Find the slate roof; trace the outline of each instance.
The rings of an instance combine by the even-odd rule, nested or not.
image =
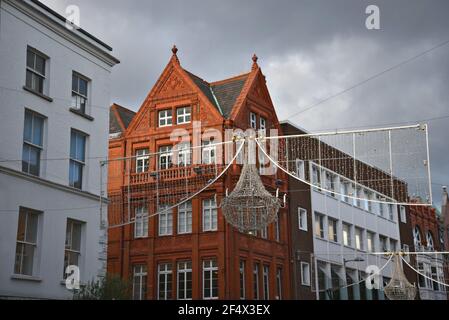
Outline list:
[[[250,74],[246,74],[232,78],[210,83],[197,76],[186,70],[185,70],[188,75],[209,100],[225,118],[229,118],[229,117],[237,99],[240,94],[247,79]]]
[[[123,133],[124,129],[125,131],[136,114],[135,112],[119,105],[115,104],[113,104],[110,109],[109,126],[109,133],[112,134],[119,133]],[[123,123],[124,127],[122,127],[121,123]],[[120,120],[116,117],[119,116]]]

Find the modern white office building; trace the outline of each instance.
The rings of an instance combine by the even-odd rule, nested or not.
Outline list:
[[[101,227],[100,214],[100,169],[99,160],[107,156],[108,140],[111,70],[119,61],[111,55],[112,48],[80,28],[68,28],[63,17],[36,0],[0,0],[0,233],[0,297],[5,298],[61,299],[72,298],[72,293],[65,286],[65,268],[69,265],[79,265],[81,283],[94,279],[105,272],[104,231]]]
[[[338,300],[372,300],[385,299],[382,288],[391,279],[393,263],[386,264],[388,258],[382,254],[372,254],[387,251],[396,251],[401,249],[399,219],[405,219],[405,208],[395,205],[389,197],[341,174],[344,170],[339,173],[306,158],[296,159],[296,174],[299,178],[310,177],[311,184],[322,188],[318,188],[289,177],[289,207],[291,223],[292,253],[294,260],[294,273],[292,286],[295,290],[295,299]],[[282,123],[283,135],[299,134],[306,134],[305,130],[287,121]],[[374,289],[365,286],[365,280],[368,274],[381,269]],[[333,149],[335,157],[350,158],[341,151]],[[365,169],[377,172],[376,168],[365,164]],[[382,201],[366,201],[368,199]]]

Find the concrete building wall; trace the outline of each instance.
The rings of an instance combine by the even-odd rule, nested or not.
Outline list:
[[[82,283],[93,279],[105,268],[101,245],[104,230],[100,230],[100,171],[99,160],[107,155],[111,67],[119,62],[108,53],[108,49],[77,30],[69,31],[57,15],[43,5],[31,0],[21,1],[0,0],[0,137],[0,257],[0,296],[7,297],[42,298],[69,298],[73,295],[62,285],[67,218],[83,222],[81,238],[80,273]],[[34,255],[33,271],[31,276],[15,275],[16,244],[20,207],[39,211],[37,242]],[[26,108],[44,117],[43,148],[40,155],[39,178],[22,173],[22,153],[24,133],[24,120]],[[84,168],[82,191],[69,187],[69,172],[70,138],[72,128],[88,134],[86,145],[86,160]],[[43,95],[34,94],[24,89],[25,84],[28,46],[48,56],[46,67],[46,77]],[[72,76],[74,71],[89,79],[87,118],[71,112]]]

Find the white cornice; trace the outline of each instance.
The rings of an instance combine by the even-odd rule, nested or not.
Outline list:
[[[44,12],[36,6],[26,1],[8,0],[2,0],[6,3],[48,29],[64,39],[72,43],[76,46],[97,58],[111,67],[121,62],[119,60],[88,40],[82,35],[74,31],[67,29],[62,22],[57,21],[48,14]]]
[[[6,167],[0,166],[0,173],[6,174],[12,176],[25,180],[29,181],[30,183],[34,183],[42,185],[48,187],[56,189],[81,196],[93,200],[100,201],[100,196],[89,192],[80,190],[54,182],[38,177],[34,176],[15,170]],[[108,201],[104,198],[101,199],[104,202]]]

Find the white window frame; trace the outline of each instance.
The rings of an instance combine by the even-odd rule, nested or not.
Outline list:
[[[307,222],[308,224],[307,210],[301,207],[298,207],[298,226],[299,230],[306,231],[308,231],[308,227]]]
[[[259,119],[259,129],[265,131],[266,129],[266,124],[267,122],[265,118],[260,116]]]
[[[147,148],[143,148],[145,149],[140,149],[136,150],[136,173],[140,173],[147,172],[149,169],[149,149]]]
[[[244,260],[240,260],[239,265],[239,274],[240,292],[240,298],[241,300],[245,300],[246,296],[246,277],[245,273],[246,267],[246,261]]]
[[[158,222],[158,231],[159,236],[171,236],[173,233],[173,209],[166,209],[170,207],[171,206],[165,205],[159,207]]]
[[[177,267],[177,299],[180,300],[192,300],[192,294],[193,290],[192,286],[193,286],[192,262],[190,261],[179,261]],[[187,297],[188,293],[188,274],[190,274],[190,297]],[[181,281],[183,282],[184,286],[183,290],[180,289],[180,285]],[[183,279],[181,280],[181,275],[183,275]],[[184,293],[181,297],[180,293]]]
[[[388,211],[389,217],[388,215],[389,220],[393,221],[395,220],[394,218],[394,214],[395,210],[394,209],[394,205],[390,203],[386,206],[388,207]]]
[[[355,249],[360,251],[364,251],[364,248],[363,229],[356,227],[354,229],[355,248]],[[358,232],[359,230],[359,234]]]
[[[202,202],[202,218],[203,232],[216,231],[218,230],[218,217],[217,206],[215,197],[211,197],[213,198],[203,199]],[[206,217],[208,217],[207,221],[206,222]]]
[[[373,232],[369,231],[367,231],[366,234],[366,251],[369,252],[375,252],[375,235]]]
[[[432,235],[430,231],[427,231],[426,236],[426,247],[431,250],[433,251],[434,249],[434,240]]]
[[[143,205],[136,208],[135,209],[135,213],[134,234],[134,238],[144,238],[148,237],[148,224],[149,222],[148,209],[146,205]]]
[[[279,300],[282,299],[282,269],[281,267],[277,267],[276,270],[276,277],[277,291],[278,295],[277,297]]]
[[[269,279],[270,281],[269,273],[270,267],[267,265],[263,265],[263,274],[262,278],[263,282],[263,296],[264,300],[269,300],[270,298],[270,294]]]
[[[72,85],[71,96],[72,100],[71,101],[71,107],[83,113],[84,114],[86,114],[89,100],[88,98],[89,92],[90,80],[86,77],[74,71],[72,73]],[[85,80],[86,84],[86,95],[83,94],[79,92],[80,82]],[[77,81],[78,91],[74,90],[73,87],[73,78],[76,77]],[[84,102],[84,106],[82,106],[81,102]],[[79,102],[79,107],[78,104],[78,100]],[[75,104],[74,102],[75,99]]]
[[[41,145],[35,144],[31,141],[27,140],[24,133],[23,140],[23,146],[33,150],[37,153],[37,175],[35,176],[40,176],[40,166],[41,154],[43,150],[44,138],[45,121],[45,117],[44,117],[37,113],[29,109],[25,109],[24,128],[26,124],[26,117],[28,113],[31,118],[31,140],[33,140],[35,131],[34,129],[36,124],[34,123],[36,122],[35,118],[40,118],[42,125],[40,131],[41,136],[39,138]],[[22,172],[34,175],[31,171],[30,160],[31,159],[27,159],[28,167],[25,171],[23,167],[23,161],[25,156],[22,152]]]
[[[422,242],[420,228],[417,226],[415,226],[413,230],[413,238],[415,247],[420,247],[422,246]],[[414,249],[418,250],[420,249],[416,248]]]
[[[277,217],[275,221],[275,239],[278,243],[280,240],[281,234],[279,216],[279,212],[277,215]]]
[[[350,201],[349,195],[350,191],[350,187],[351,183],[347,180],[342,178],[340,178],[340,185],[341,201],[346,202],[344,203],[349,203]]]
[[[325,220],[324,222],[325,217],[323,214],[316,212],[315,213],[315,218],[314,233],[315,237],[317,237],[321,239],[325,239]]]
[[[179,166],[182,167],[191,165],[191,154],[190,143],[188,142],[183,142],[181,143],[180,143],[175,146],[177,159],[176,157],[178,167]]]
[[[254,263],[253,268],[253,290],[254,300],[258,300],[260,299],[259,284],[259,265],[258,263]]]
[[[84,178],[87,155],[87,143],[88,135],[78,130],[72,128],[71,130],[70,137],[70,149],[71,151],[72,139],[72,134],[76,135],[74,136],[82,136],[84,140],[83,143],[83,148],[84,160],[77,159],[72,157],[71,153],[70,151],[69,170],[69,185],[74,188],[80,189],[80,191],[83,187],[84,182]],[[72,163],[73,164],[79,167],[80,175],[80,185],[79,187],[75,186],[75,181],[70,181],[70,171],[72,167]],[[78,144],[76,144],[75,147],[76,151],[74,152],[77,153]],[[75,142],[73,143],[76,143],[76,137],[75,138]]]
[[[208,260],[204,260],[203,263],[203,278],[202,276],[203,284],[203,299],[207,300],[212,299],[218,299],[219,290],[218,283],[219,282],[218,275],[218,263],[216,259],[212,259]],[[214,272],[216,272],[217,278],[216,280],[217,284],[217,295],[213,295],[213,287],[214,277],[213,279]],[[207,297],[205,293],[207,284],[209,287],[210,295],[208,296]],[[206,273],[209,273],[209,284],[206,283],[206,276],[205,278]]]
[[[250,119],[249,118],[250,122],[250,128],[255,129],[257,129],[257,115],[255,113],[251,112],[250,113],[250,117],[249,115]]]
[[[163,127],[172,126],[173,122],[173,120],[172,109],[167,109],[163,110],[160,110],[158,113],[158,121],[159,127]]]
[[[65,279],[67,275],[65,271],[67,266],[74,265],[80,267],[81,261],[81,251],[83,231],[83,227],[84,223],[70,218],[68,218],[66,224],[66,234],[65,243],[64,258],[64,262],[63,279]],[[79,233],[80,231],[79,237],[78,250],[74,248],[76,246],[73,242],[74,227],[76,224],[79,228]],[[76,257],[77,265],[70,259],[66,264],[66,256],[75,255]],[[68,234],[67,229],[70,229],[70,232]]]
[[[47,78],[46,76],[49,57],[33,48],[28,46],[27,49],[27,58],[26,58],[28,61],[28,52],[31,52],[34,56],[34,67],[32,67],[28,66],[28,62],[26,60],[26,71],[31,73],[31,86],[28,86],[25,81],[25,87],[35,92],[45,95],[47,91]],[[38,56],[44,60],[44,74],[41,73],[37,70],[36,65],[36,57]],[[35,88],[37,86],[33,85],[36,82],[32,80],[36,78],[38,78],[42,79],[42,92]]]
[[[352,247],[352,227],[350,224],[342,222],[342,231],[343,245],[348,247]],[[347,230],[347,233],[345,230],[345,225],[348,229]],[[346,237],[345,235],[346,234]]]
[[[158,267],[157,282],[158,280],[157,289],[157,299],[160,300],[170,300],[173,293],[172,290],[173,275],[173,271],[172,264],[170,263],[160,263],[159,265],[158,263]],[[164,296],[165,297],[161,298],[160,292],[161,294],[161,288],[164,295]],[[168,280],[168,279],[171,275],[171,279],[170,284]],[[163,276],[163,283],[161,283],[161,276]],[[163,285],[163,287],[160,286]]]
[[[202,144],[202,163],[205,164],[215,164],[216,162],[216,146],[214,142],[212,141],[203,141]]]
[[[136,300],[144,300],[147,298],[145,297],[147,290],[147,275],[148,277],[147,269],[146,265],[141,264],[143,265],[134,265],[133,268],[133,299]],[[137,298],[135,294],[136,292],[136,278],[138,279],[138,283],[139,287],[138,297]]]
[[[191,201],[187,201],[178,206],[178,224],[177,228],[178,234],[187,234],[192,233],[192,203]]]
[[[159,148],[159,165],[158,163],[159,170],[166,170],[171,168],[172,164],[173,154],[173,150],[172,146],[162,146],[160,147]],[[162,159],[165,159],[165,164],[162,163]]]
[[[333,218],[328,217],[327,221],[328,229],[328,240],[332,242],[338,242],[338,220]],[[330,232],[331,230],[332,232],[332,233]],[[332,236],[332,240],[331,238]]]
[[[407,223],[406,210],[405,206],[400,206],[400,219],[402,223]]]
[[[176,109],[177,123],[178,124],[183,124],[190,123],[191,121],[191,107],[189,106],[183,106],[185,107],[180,107]]]
[[[309,286],[311,285],[310,278],[310,264],[306,262],[301,261],[300,263],[301,273],[301,285],[305,286]]]
[[[336,187],[337,184],[336,181],[337,176],[331,172],[327,171],[326,170],[324,175],[326,180],[325,181],[327,192],[333,197],[335,197],[337,192]]]
[[[40,230],[39,231],[40,226],[41,212],[21,207],[19,210],[19,214],[17,222],[20,222],[20,215],[23,214],[25,219],[24,224],[25,227],[24,232],[24,237],[22,240],[18,240],[20,224],[18,223],[18,227],[16,235],[16,251],[14,269],[14,273],[20,275],[33,276],[35,273],[35,267],[37,255],[38,245],[38,241]],[[30,268],[31,272],[30,274],[24,273],[24,257],[26,256],[25,251],[25,247],[31,248],[32,252],[31,256],[32,256]],[[36,222],[34,239],[28,239],[28,224],[29,216],[34,216]],[[22,249],[20,253],[17,250],[20,245]],[[17,267],[19,267],[18,272],[16,272]],[[19,266],[16,265],[19,263]]]
[[[296,159],[296,174],[299,179],[304,180],[305,180],[305,169],[304,160],[298,159]]]

